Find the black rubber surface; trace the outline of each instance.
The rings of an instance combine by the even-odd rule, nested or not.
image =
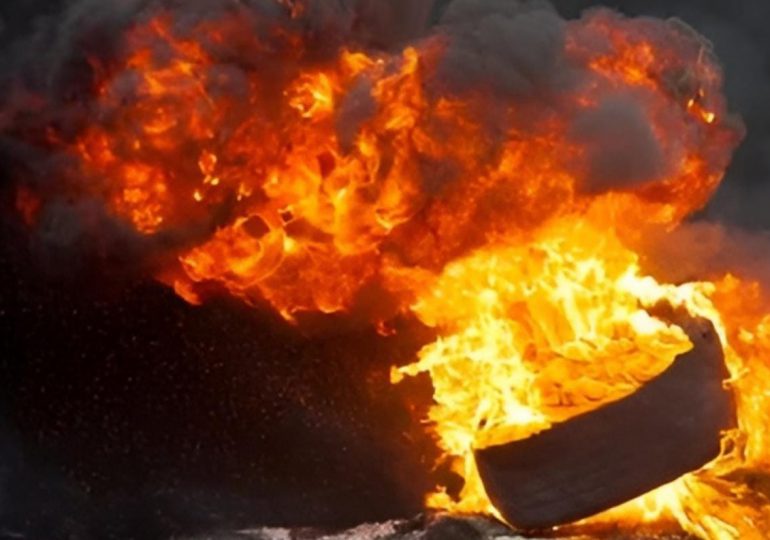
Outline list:
[[[736,423],[732,393],[722,384],[728,377],[720,341],[710,322],[690,320],[684,325],[695,345],[693,350],[677,358],[670,368],[629,397],[572,419],[526,440],[480,450],[476,454],[479,469],[490,499],[509,523],[522,529],[542,529],[569,523],[617,506],[702,467],[717,457],[720,451],[720,433]]]

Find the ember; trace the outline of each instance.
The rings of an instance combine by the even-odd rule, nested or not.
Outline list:
[[[585,523],[638,524],[675,520],[687,531],[705,538],[761,538],[770,527],[770,502],[745,479],[770,463],[770,309],[761,286],[730,274],[697,276],[691,282],[670,284],[645,270],[643,240],[652,229],[674,231],[712,197],[743,134],[740,122],[728,113],[722,93],[722,74],[709,43],[682,22],[626,18],[606,9],[567,22],[542,3],[512,2],[507,6],[458,0],[449,7],[436,27],[395,47],[367,47],[359,35],[338,43],[313,26],[314,2],[265,2],[264,10],[235,5],[197,19],[166,7],[149,7],[125,30],[120,47],[110,55],[89,51],[90,80],[85,107],[54,103],[37,115],[41,125],[10,127],[10,133],[58,155],[56,194],[21,182],[16,206],[31,229],[58,197],[100,201],[108,214],[144,241],[162,244],[165,257],[152,250],[155,276],[195,305],[221,290],[256,306],[268,305],[294,323],[306,313],[350,313],[389,333],[387,320],[405,313],[436,332],[413,364],[393,369],[393,383],[425,373],[433,383],[434,401],[427,423],[452,470],[465,481],[459,494],[440,486],[426,499],[429,508],[501,516],[488,497],[475,460],[480,450],[528,438],[558,424],[632,395],[693,347],[684,329],[655,315],[654,307],[664,303],[712,323],[722,343],[737,413],[737,428],[723,431],[721,455],[706,467]],[[76,129],[48,119],[82,115]]]

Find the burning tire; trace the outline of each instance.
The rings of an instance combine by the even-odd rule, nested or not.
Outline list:
[[[719,456],[721,433],[736,424],[732,393],[724,387],[724,381],[729,378],[719,337],[710,321],[700,319],[686,321],[683,325],[694,344],[691,351],[677,358],[667,370],[631,396],[570,420],[525,440],[476,451],[477,463],[490,500],[510,524],[523,529],[544,529],[577,521],[631,500],[707,464]]]

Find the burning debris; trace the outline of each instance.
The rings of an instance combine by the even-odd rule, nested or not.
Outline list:
[[[477,450],[475,457],[486,492],[507,521],[524,530],[541,530],[571,523],[624,503],[707,465],[719,456],[721,433],[736,427],[731,393],[722,385],[729,377],[724,362],[721,343],[712,325],[705,319],[688,321],[686,315],[675,322],[686,331],[694,346],[693,350],[675,360],[671,367],[629,397],[577,417],[524,440]]]
[[[740,122],[729,114],[721,93],[722,75],[709,43],[682,22],[627,18],[608,10],[591,10],[578,20],[564,21],[550,5],[535,1],[455,0],[431,26],[431,2],[346,2],[259,0],[180,3],[160,0],[125,4],[117,13],[73,3],[63,26],[38,39],[60,46],[37,63],[17,69],[2,114],[5,152],[15,160],[17,213],[42,251],[85,252],[92,261],[110,259],[151,274],[194,305],[224,292],[299,324],[308,313],[343,314],[389,333],[392,318],[406,315],[436,334],[413,364],[394,369],[392,382],[427,373],[435,391],[429,426],[452,469],[465,482],[457,494],[439,486],[427,501],[434,509],[504,517],[525,527],[551,526],[586,517],[670,481],[675,481],[594,520],[632,524],[674,519],[687,531],[705,538],[761,538],[770,527],[767,497],[745,480],[768,463],[770,310],[760,285],[729,274],[700,276],[674,285],[647,271],[645,239],[654,232],[674,232],[713,195],[743,134]],[[643,468],[619,480],[620,491],[530,519],[516,517],[527,508],[493,458],[496,446],[534,444],[563,429],[587,436],[580,426],[612,414],[650,394],[684,365],[694,369],[678,376],[676,393],[691,383],[695,421],[663,445],[672,463],[626,462]],[[661,302],[710,322],[722,345],[727,372],[700,377],[700,369],[714,368],[682,327],[654,314]],[[737,424],[726,422],[726,395],[735,404]],[[694,433],[705,446],[695,449],[677,444]],[[408,8],[408,25],[395,15]]]
[[[381,523],[366,524],[349,530],[333,532],[308,529],[276,529],[266,528],[216,534],[212,536],[206,536],[206,540],[367,540],[525,540],[522,536],[512,534],[508,528],[492,520],[478,517],[438,515],[440,516],[421,516],[412,520],[397,520]],[[642,533],[622,536],[624,540],[646,540],[653,537],[659,540],[688,540],[687,536],[657,532],[655,533]],[[561,536],[566,540],[578,540],[586,537],[567,534]],[[534,537],[526,537],[532,540],[539,540]],[[198,540],[196,537],[185,540]]]

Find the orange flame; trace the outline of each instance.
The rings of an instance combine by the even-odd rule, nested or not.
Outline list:
[[[33,191],[25,187],[20,187],[16,193],[15,205],[25,224],[31,226],[36,222],[41,208],[41,202],[40,200]]]
[[[666,517],[676,518],[687,531],[705,538],[761,538],[770,524],[765,495],[724,479],[750,471],[766,471],[770,393],[767,389],[768,318],[757,284],[745,284],[730,275],[718,282],[665,285],[641,273],[637,257],[616,238],[582,220],[570,217],[541,229],[535,238],[514,245],[490,246],[465,259],[451,263],[412,307],[423,322],[440,330],[441,338],[421,351],[419,362],[394,370],[393,381],[424,372],[431,374],[437,400],[429,415],[442,449],[452,460],[454,469],[466,482],[456,501],[440,490],[428,498],[429,505],[458,512],[483,512],[496,514],[484,491],[474,460],[473,450],[525,438],[558,422],[627,395],[665,369],[675,357],[692,347],[682,330],[650,316],[645,309],[663,301],[714,321],[726,347],[727,359],[738,404],[740,429],[725,435],[725,452],[705,470],[685,477],[595,520],[654,522]],[[729,495],[743,497],[747,503],[724,502]],[[737,298],[751,298],[753,306],[738,305]]]

